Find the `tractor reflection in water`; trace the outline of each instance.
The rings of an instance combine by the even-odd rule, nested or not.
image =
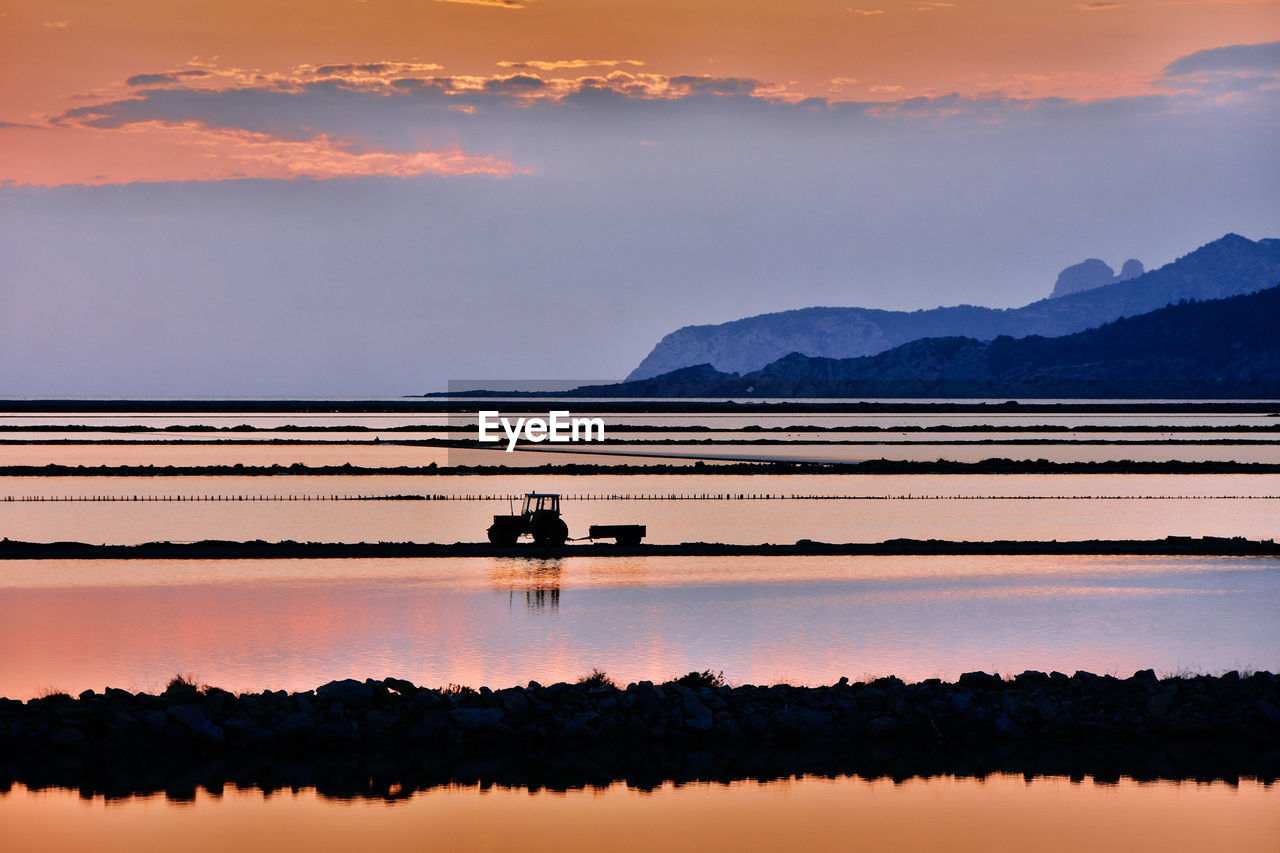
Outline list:
[[[560,494],[528,493],[525,497],[522,513],[515,515],[493,515],[493,523],[488,529],[488,541],[495,545],[514,545],[520,536],[529,535],[537,545],[562,546],[568,537],[568,528],[560,514]]]

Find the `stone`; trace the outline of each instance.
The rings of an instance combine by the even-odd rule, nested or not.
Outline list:
[[[286,717],[273,728],[278,734],[288,737],[307,733],[316,728],[317,724],[314,718],[309,714],[299,711]]]
[[[997,688],[1003,686],[1003,681],[998,674],[991,674],[981,671],[975,672],[968,672],[961,674],[957,682],[961,687],[984,688]]]
[[[351,679],[340,681],[333,681],[321,686],[316,692],[321,701],[338,701],[345,705],[355,708],[365,708],[373,702],[373,685]]]
[[[225,741],[225,734],[223,729],[213,724],[204,713],[202,709],[190,704],[172,706],[168,710],[168,717],[181,725],[193,736],[199,739],[220,743]]]
[[[713,713],[701,700],[695,691],[681,685],[675,685],[674,689],[679,697],[683,708],[683,726],[693,731],[709,731],[714,723]]]
[[[502,707],[505,714],[512,716],[519,716],[524,714],[529,710],[530,704],[529,699],[524,694],[517,690],[505,690],[499,692]]]
[[[1033,704],[1033,708],[1038,718],[1043,722],[1051,722],[1059,716],[1060,709],[1057,703],[1045,696],[1040,696]]]
[[[460,708],[449,712],[450,718],[463,732],[476,732],[496,728],[503,718],[503,710],[496,708]]]
[[[47,738],[48,742],[55,745],[71,747],[83,744],[86,738],[83,732],[77,729],[71,728],[67,728],[58,731],[51,735]]]

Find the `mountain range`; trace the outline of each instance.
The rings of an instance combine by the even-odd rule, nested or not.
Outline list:
[[[987,342],[1003,336],[1018,338],[1029,336],[1058,337],[1097,327],[1123,317],[1146,313],[1181,300],[1207,300],[1254,292],[1280,283],[1280,239],[1253,241],[1236,234],[1228,234],[1162,267],[1145,273],[1137,260],[1126,261],[1119,276],[1101,261],[1091,259],[1062,271],[1052,296],[1012,310],[963,305],[907,312],[850,307],[817,307],[760,315],[715,325],[687,326],[665,336],[629,376],[627,382],[646,379],[697,365],[708,365],[717,372],[744,374],[759,370],[792,353],[835,360],[871,356],[923,338],[966,338]],[[701,369],[693,375],[708,375]]]
[[[920,339],[870,357],[836,359],[790,354],[746,375],[722,372],[705,363],[644,380],[578,389],[585,396],[810,397],[1237,398],[1280,398],[1280,285],[1254,293],[1206,302],[1185,301],[1138,316],[1117,320],[1094,329],[1054,338],[1001,336],[990,342],[956,336]]]

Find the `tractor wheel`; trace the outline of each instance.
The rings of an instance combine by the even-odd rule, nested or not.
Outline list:
[[[531,531],[535,543],[539,545],[547,545],[558,546],[563,545],[568,536],[567,524],[561,518],[552,516],[535,519]]]
[[[516,544],[518,537],[518,531],[507,528],[501,528],[497,525],[493,525],[487,531],[488,539],[491,544],[503,546],[511,546]]]

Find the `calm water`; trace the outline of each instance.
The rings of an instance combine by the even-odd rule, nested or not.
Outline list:
[[[1255,437],[1236,444],[1142,443],[1128,439],[1123,443],[1101,444],[1069,442],[1046,444],[904,442],[848,444],[830,440],[796,444],[625,444],[561,446],[519,445],[516,450],[452,448],[397,444],[393,442],[350,444],[331,441],[305,444],[271,444],[242,442],[169,444],[145,441],[134,444],[0,444],[0,465],[208,466],[241,464],[249,466],[283,465],[385,467],[444,465],[501,465],[525,467],[550,464],[639,465],[709,463],[732,461],[786,461],[850,463],[874,460],[976,462],[993,458],[1058,462],[1145,461],[1232,461],[1280,464],[1280,442],[1263,441]]]
[[[328,851],[363,850],[632,851],[784,850],[971,851],[1083,850],[1100,851],[1273,851],[1280,831],[1276,789],[1256,783],[1139,783],[1125,778],[1114,784],[996,775],[983,779],[940,777],[902,781],[810,777],[765,783],[667,785],[652,791],[630,790],[624,785],[560,792],[460,786],[435,789],[398,800],[331,801],[308,789],[264,795],[229,787],[215,794],[200,790],[193,802],[173,803],[159,797],[106,801],[65,790],[32,791],[20,785],[0,795],[5,849],[14,853],[50,850],[134,851],[139,850],[215,851],[249,849]]]
[[[177,672],[232,689],[308,689],[331,679],[396,675],[427,685],[570,681],[598,666],[624,682],[713,668],[732,682],[824,683],[892,673],[913,680],[974,670],[1208,671],[1280,667],[1280,559],[1104,557],[489,559],[258,561],[21,561],[0,565],[0,695],[24,699],[54,690],[159,689]],[[997,776],[890,780],[816,778],[633,790],[623,786],[563,792],[446,787],[394,801],[326,799],[313,791],[202,790],[189,802],[146,797],[107,801],[60,789],[0,791],[0,847],[4,850],[345,849],[619,849],[1275,850],[1280,833],[1276,789],[1253,783],[1098,783]],[[877,541],[890,538],[1011,539],[1159,538],[1167,535],[1275,537],[1280,529],[1280,476],[852,476],[744,477],[692,474],[570,477],[310,477],[0,478],[0,535],[18,539],[129,542],[212,538],[350,541],[476,541],[510,496],[531,490],[560,491],[572,536],[592,523],[646,522],[651,542]],[[943,435],[878,429],[943,424],[975,428],[952,441],[1034,437],[1134,441],[1138,433],[1033,433],[1035,426],[1269,426],[1278,421],[1267,415],[815,415],[780,412],[761,415],[610,414],[610,425],[715,426],[719,436],[800,439],[807,445],[632,446],[631,452],[757,458],[1277,459],[1279,444],[933,444]],[[669,460],[644,457],[472,451],[465,461],[442,448],[332,443],[372,436],[351,432],[306,435],[308,445],[0,445],[0,464],[343,464],[367,466]],[[445,415],[0,415],[0,424],[439,426]],[[478,496],[466,501],[247,501],[228,498],[407,494]],[[672,500],[671,495],[820,495],[833,500]],[[1143,434],[1143,439],[1257,439],[1268,434],[1210,432]],[[22,498],[138,497],[128,502],[40,502]],[[727,433],[752,425],[799,427],[791,433]],[[878,431],[804,434],[804,424]],[[834,445],[830,440],[896,440],[906,444]],[[1023,427],[1018,434],[982,432],[986,425]],[[668,496],[662,500],[619,500],[622,495]],[[163,503],[146,498],[223,498]]]
[[[722,669],[731,683],[834,683],[841,676],[955,677],[963,671],[1086,670],[1126,675],[1149,666],[1163,672],[1280,669],[1280,560],[1259,558],[1013,557],[898,557],[672,558],[150,561],[17,561],[7,564],[0,595],[0,648],[6,649],[0,695],[25,698],[55,689],[72,693],[109,686],[158,690],[178,671],[232,690],[306,689],[344,677],[403,677],[428,686],[459,684],[499,686],[574,679],[599,666],[623,683],[644,679],[660,681],[697,669]]]
[[[839,542],[875,542],[893,538],[994,539],[1151,539],[1171,535],[1273,538],[1280,534],[1280,475],[1142,475],[734,476],[694,475],[571,476],[301,477],[0,478],[0,536],[31,541],[70,540],[126,544],[160,540],[193,541],[200,539],[330,541],[482,541],[493,514],[510,512],[508,497],[535,490],[566,494],[563,511],[572,536],[584,536],[589,524],[645,523],[649,542],[790,543],[802,538]],[[335,501],[70,502],[6,501],[4,497],[203,497],[379,495],[474,495],[491,499],[471,501]],[[759,495],[764,494],[835,496],[839,500],[609,500],[618,495]]]

